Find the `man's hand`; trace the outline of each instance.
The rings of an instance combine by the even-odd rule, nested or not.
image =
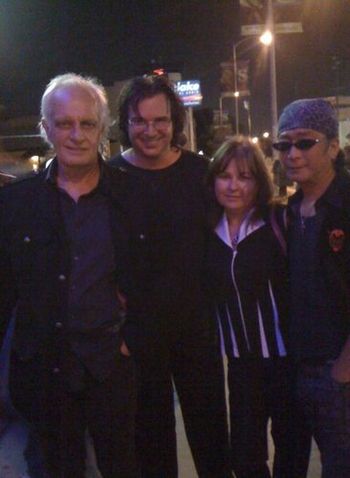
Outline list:
[[[131,355],[131,354],[125,342],[126,341],[123,341],[120,347],[120,353],[125,356],[130,357]]]
[[[346,342],[339,356],[335,361],[332,368],[331,372],[331,376],[336,382],[341,383],[350,383],[350,336]]]
[[[333,365],[331,372],[331,375],[332,379],[339,383],[349,383],[350,381],[350,367],[348,363],[344,363],[346,362],[340,358],[338,358]]]
[[[118,287],[116,289],[116,293],[120,307],[123,312],[126,312],[127,310],[127,300],[125,295],[120,291]]]

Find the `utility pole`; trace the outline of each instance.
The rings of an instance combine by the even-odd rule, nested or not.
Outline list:
[[[268,0],[268,5],[267,26],[273,36],[273,40],[269,51],[270,61],[270,87],[271,109],[272,135],[272,140],[276,141],[277,137],[278,127],[278,118],[277,95],[276,66],[276,55],[275,46],[276,38],[274,22],[273,7],[272,0]]]

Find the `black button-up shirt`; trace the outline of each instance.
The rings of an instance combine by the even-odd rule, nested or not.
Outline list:
[[[106,179],[103,174],[103,164],[101,164],[101,175],[97,187],[89,193],[80,197],[76,203],[64,190],[58,188],[60,206],[70,247],[70,267],[68,302],[68,318],[67,323],[70,333],[84,334],[98,330],[99,332],[119,322],[119,307],[116,293],[115,272],[115,263],[110,222],[110,198],[105,194],[106,186]],[[47,178],[52,184],[56,185],[56,167],[49,167]]]

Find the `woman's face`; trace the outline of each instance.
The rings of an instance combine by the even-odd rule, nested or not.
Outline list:
[[[217,202],[224,208],[227,215],[243,216],[246,213],[255,205],[257,194],[257,183],[255,178],[249,170],[246,162],[240,160],[238,164],[235,160],[231,160],[223,171],[216,176],[214,185]]]

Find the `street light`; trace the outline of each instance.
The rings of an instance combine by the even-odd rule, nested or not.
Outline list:
[[[277,96],[277,91],[276,68],[276,60],[275,41],[272,41],[270,52],[270,85],[271,107],[272,131],[272,138],[275,142],[277,138],[278,126],[278,119]],[[274,22],[274,18],[273,5],[272,0],[268,0],[267,27],[272,39],[273,39],[275,35]]]
[[[270,30],[266,30],[259,38],[260,42],[266,46],[270,46],[273,41],[273,36]]]
[[[237,48],[242,45],[246,41],[252,38],[248,36],[233,44],[233,53],[234,75],[234,86],[235,92],[234,90],[235,106],[235,124],[236,134],[239,134],[239,99],[240,93],[238,89],[237,53]],[[271,45],[273,41],[273,36],[270,31],[265,31],[259,38],[259,42],[267,46]]]

